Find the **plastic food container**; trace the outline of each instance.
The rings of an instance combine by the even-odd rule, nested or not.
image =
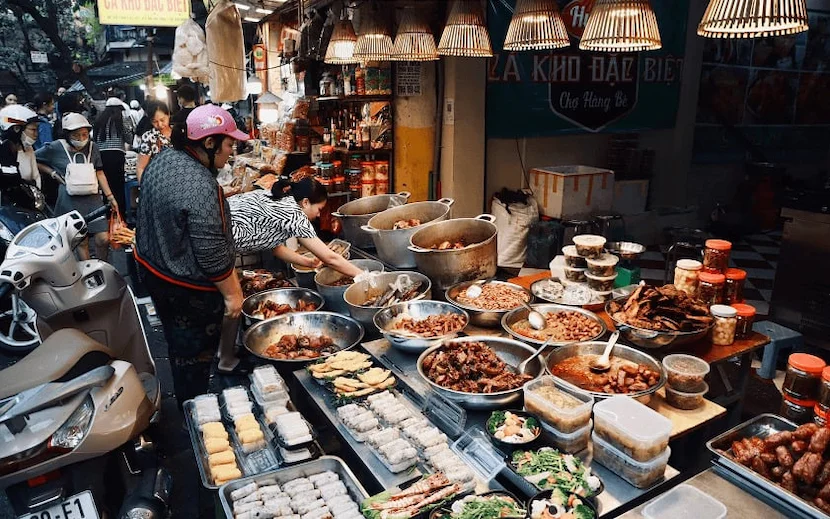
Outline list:
[[[707,306],[723,303],[723,292],[725,281],[725,276],[721,274],[705,272],[700,272],[698,278],[699,280],[697,292],[697,299]]]
[[[740,303],[731,305],[737,312],[736,334],[735,335],[736,339],[742,339],[747,337],[753,332],[752,328],[757,310],[753,306],[746,304]]]
[[[685,354],[671,354],[664,357],[662,363],[667,372],[669,385],[676,390],[683,392],[693,391],[701,386],[710,370],[709,364],[697,357]]]
[[[822,408],[825,411],[830,410],[830,367],[825,367],[822,372],[822,376],[819,391],[818,406]]]
[[[647,519],[724,519],[727,515],[727,508],[720,502],[689,484],[681,484],[667,492],[646,506],[642,515]]]
[[[627,396],[616,396],[597,403],[594,407],[594,434],[609,443],[616,449],[638,462],[647,462],[661,455],[668,445],[672,424],[670,420],[646,406]]]
[[[616,266],[619,262],[619,258],[612,254],[605,253],[596,258],[587,259],[588,273],[600,277],[605,277],[614,275]]]
[[[523,388],[526,409],[535,414],[545,423],[563,434],[572,433],[579,430],[589,423],[594,402],[594,398],[589,395],[570,390],[563,384],[550,375],[546,375],[525,384]]]
[[[610,276],[595,276],[590,273],[586,273],[589,287],[593,290],[599,292],[605,292],[613,290],[615,280],[617,277],[616,273]]]
[[[703,261],[704,271],[712,273],[725,273],[728,268],[729,259],[732,246],[731,242],[725,240],[711,239],[705,242],[704,256]]]
[[[603,248],[607,240],[602,236],[586,234],[574,236],[573,241],[576,248],[577,254],[585,258],[598,258],[603,252]]]
[[[562,248],[563,253],[565,258],[565,262],[567,266],[575,268],[586,268],[587,266],[586,259],[579,255],[575,245],[569,245]]]
[[[784,395],[779,414],[797,424],[804,424],[813,420],[813,413],[817,403],[815,400],[803,400],[797,399],[785,393]]]
[[[581,428],[571,433],[563,433],[557,430],[546,423],[542,421],[542,429],[547,433],[550,440],[560,451],[572,454],[587,448],[592,430],[593,423],[590,419],[588,424]]]
[[[743,294],[744,290],[744,286],[747,275],[746,271],[735,268],[728,268],[725,274],[724,303],[730,305],[743,302],[744,298]]]
[[[674,284],[677,289],[684,292],[691,297],[695,297],[697,293],[699,274],[703,266],[700,261],[688,259],[681,259],[676,262],[674,273]]]
[[[820,404],[817,404],[814,408],[814,414],[813,419],[814,423],[820,427],[827,427],[827,414],[826,410],[822,408]]]
[[[565,277],[567,281],[576,282],[586,282],[586,268],[576,268],[565,266],[563,268]]]
[[[826,364],[821,358],[811,355],[803,353],[794,353],[789,356],[787,369],[783,386],[783,390],[784,394],[800,400],[815,400],[818,396],[821,377]]]
[[[714,319],[714,324],[711,331],[711,338],[712,344],[720,346],[726,346],[730,345],[734,342],[737,324],[737,310],[731,306],[721,305],[711,305],[710,311]]]
[[[656,457],[647,462],[638,462],[630,458],[594,432],[591,437],[593,444],[593,460],[601,464],[624,479],[637,488],[645,488],[649,487],[663,478],[671,451],[667,445],[664,451],[659,452]]]
[[[697,391],[679,391],[669,386],[666,386],[666,402],[673,407],[684,410],[690,410],[700,408],[704,403],[704,395],[708,392],[709,386],[703,381]]]

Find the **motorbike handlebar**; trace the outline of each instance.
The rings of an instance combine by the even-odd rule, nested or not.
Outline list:
[[[84,217],[84,219],[88,224],[95,220],[107,215],[110,208],[109,203],[91,212]]]

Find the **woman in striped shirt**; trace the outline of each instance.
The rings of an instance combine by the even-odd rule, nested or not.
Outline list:
[[[110,97],[106,102],[105,110],[96,119],[93,129],[93,138],[101,153],[103,168],[106,178],[119,207],[126,207],[125,202],[124,178],[125,174],[125,158],[126,144],[132,142],[133,136],[133,128],[131,119],[123,117],[123,103],[117,97]]]

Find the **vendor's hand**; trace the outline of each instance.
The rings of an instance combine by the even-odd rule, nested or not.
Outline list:
[[[371,277],[376,273],[369,271],[362,271],[361,273],[354,277],[354,281],[357,283],[363,281]]]
[[[321,266],[322,266],[322,261],[317,258],[306,258],[305,267],[315,269]]]
[[[228,318],[235,319],[241,315],[243,299],[241,291],[230,296],[225,296],[224,299],[225,311],[224,315]]]
[[[110,198],[109,200],[110,206],[112,212],[119,213],[119,207],[115,199],[114,198]]]

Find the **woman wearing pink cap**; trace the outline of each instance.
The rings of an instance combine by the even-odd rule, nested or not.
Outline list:
[[[247,135],[239,130],[228,112],[214,105],[204,105],[193,110],[184,122],[174,126],[171,140],[173,147],[161,151],[148,165],[142,177],[141,202],[138,208],[135,256],[140,273],[162,322],[171,360],[176,398],[181,403],[208,390],[212,364],[220,341],[223,318],[237,319],[241,311],[242,291],[234,268],[235,250],[228,204],[216,179],[217,169],[223,167],[233,152],[236,141],[247,139]]]

